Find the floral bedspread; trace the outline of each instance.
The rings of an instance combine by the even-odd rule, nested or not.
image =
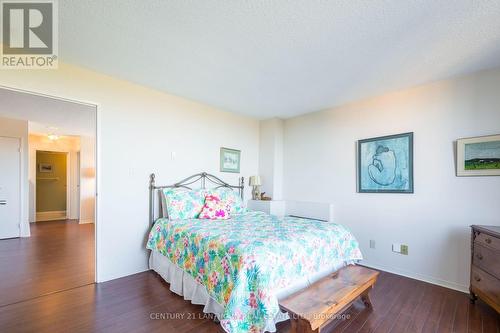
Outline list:
[[[263,213],[254,211],[232,216],[230,220],[206,220],[200,219],[178,220],[158,219],[150,232],[147,248],[160,252],[206,287],[209,295],[225,308],[220,324],[230,333],[248,332],[263,332],[268,322],[273,320],[280,310],[275,292],[290,285],[305,275],[317,272],[334,264],[350,263],[362,259],[358,243],[351,233],[343,226],[334,223],[290,217],[280,218]]]

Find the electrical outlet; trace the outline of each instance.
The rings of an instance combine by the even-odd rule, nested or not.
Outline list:
[[[406,245],[402,244],[400,248],[400,253],[404,255],[408,255],[408,245]]]
[[[375,240],[370,240],[370,248],[375,249],[376,245],[375,242]]]

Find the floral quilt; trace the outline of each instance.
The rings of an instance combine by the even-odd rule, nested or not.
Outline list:
[[[275,292],[292,284],[303,276],[320,271],[335,264],[350,263],[362,259],[358,243],[352,234],[342,225],[327,222],[290,217],[280,218],[260,212],[253,211],[231,216],[231,219],[210,221],[200,219],[178,220],[158,219],[151,230],[147,245],[148,249],[155,250],[166,256],[175,264],[191,275],[197,282],[205,286],[208,292],[225,309],[220,323],[228,333],[247,332],[263,332],[267,324],[273,320],[280,310]]]

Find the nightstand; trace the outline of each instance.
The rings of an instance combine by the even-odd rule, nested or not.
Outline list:
[[[271,200],[267,201],[263,200],[249,200],[247,206],[249,210],[260,211],[273,215],[280,216],[285,216],[285,201],[281,200]]]

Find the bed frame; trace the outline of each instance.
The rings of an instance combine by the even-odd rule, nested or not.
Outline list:
[[[155,180],[155,175],[153,172],[150,176],[149,183],[149,210],[150,208],[149,219],[150,225],[153,225],[155,218],[155,199],[157,191],[167,188],[183,188],[191,190],[193,189],[192,185],[198,183],[201,185],[196,188],[206,189],[207,181],[214,186],[210,187],[215,189],[223,187],[233,189],[237,189],[243,201],[244,199],[244,177],[239,177],[239,185],[231,185],[223,181],[219,178],[211,174],[203,172],[191,176],[171,185],[167,185],[157,186]]]

